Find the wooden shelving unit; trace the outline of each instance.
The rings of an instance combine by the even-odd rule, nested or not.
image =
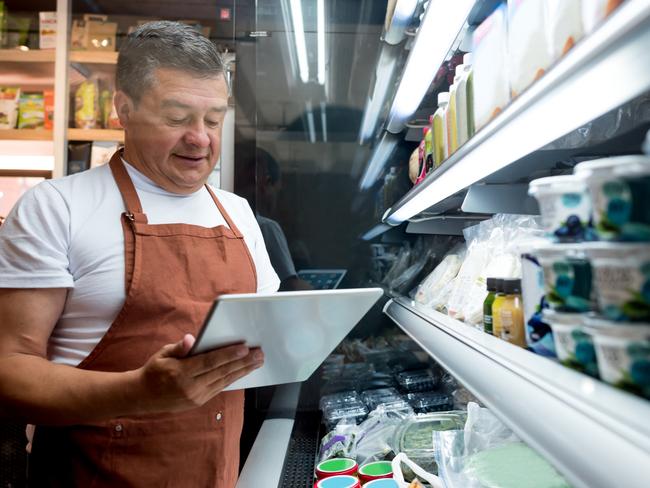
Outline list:
[[[73,141],[93,141],[124,142],[124,130],[94,129],[78,129],[70,128],[68,131],[68,140]]]
[[[118,52],[98,51],[70,51],[69,56],[70,63],[71,62],[97,64],[116,64],[117,62]]]
[[[29,50],[25,51],[18,49],[0,49],[0,62],[14,62],[37,63],[54,63],[55,59],[55,50]]]
[[[53,130],[37,129],[0,129],[0,140],[28,140],[49,141],[53,139]]]

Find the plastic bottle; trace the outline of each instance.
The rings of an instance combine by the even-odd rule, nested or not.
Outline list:
[[[500,308],[501,334],[501,338],[506,341],[521,347],[526,347],[524,323],[523,305],[521,295],[521,279],[509,279],[503,281],[503,289],[505,296]]]
[[[458,149],[457,124],[457,108],[456,99],[457,85],[452,83],[449,93],[449,102],[447,108],[447,113],[446,120],[447,124],[448,150],[448,156],[450,156]]]
[[[432,170],[434,166],[433,159],[433,134],[430,127],[428,126],[423,128],[423,140],[425,141],[424,160],[425,168],[425,173],[428,174]]]
[[[483,304],[483,331],[492,335],[493,325],[492,307],[496,296],[497,288],[497,278],[487,278],[487,288],[488,294]]]
[[[492,305],[492,334],[497,337],[501,337],[502,326],[500,313],[501,307],[505,299],[505,294],[503,291],[503,287],[504,279],[496,279],[496,292],[494,301]]]
[[[462,78],[465,88],[465,94],[467,129],[467,135],[469,140],[474,135],[475,131],[474,115],[473,80],[472,53],[466,53],[463,58],[464,72]]]
[[[434,154],[434,164],[437,169],[447,157],[447,134],[446,111],[449,100],[449,92],[442,92],[438,94],[438,108],[434,114],[433,119],[433,132]]]

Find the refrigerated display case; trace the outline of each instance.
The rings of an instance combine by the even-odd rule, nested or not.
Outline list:
[[[318,3],[301,2],[304,26],[294,24],[296,2],[284,2],[282,11],[273,12],[268,2],[259,2],[255,26],[259,34],[249,51],[256,60],[241,75],[258,88],[256,119],[250,117],[242,140],[274,155],[285,183],[271,207],[264,207],[266,179],[259,179],[251,197],[283,227],[296,260],[304,257],[308,248],[311,267],[353,267],[343,286],[376,283],[399,257],[398,249],[415,248],[423,237],[450,236],[432,261],[437,262],[462,236],[463,230],[498,213],[537,215],[540,207],[528,194],[528,183],[538,177],[568,173],[580,161],[608,156],[639,153],[649,125],[650,70],[640,60],[650,45],[650,9],[646,1],[625,1],[546,69],[544,75],[519,94],[471,138],[412,189],[394,191],[395,179],[408,188],[405,167],[436,107],[437,93],[446,89],[461,54],[470,50],[468,38],[499,2],[456,2],[454,8],[435,0],[415,3],[398,35],[390,31],[391,13],[410,2],[390,2],[387,20],[366,1],[356,5],[327,2],[324,41],[327,65],[325,83],[318,80]],[[432,268],[427,262],[413,280],[398,290],[388,290],[383,312],[369,315],[354,332],[355,337],[369,337],[388,327],[398,327],[513,431],[560,472],[572,487],[645,486],[650,478],[650,434],[645,421],[650,415],[648,401],[478,330],[443,313],[424,308],[412,299],[413,288]],[[258,439],[252,452],[274,454],[273,468],[249,458],[242,473],[241,488],[265,478],[271,486],[312,486],[319,439],[327,432],[313,403],[322,394],[316,378],[292,398],[296,413],[284,412],[285,431],[292,429],[290,437]],[[350,128],[345,142],[359,144],[339,149],[322,119],[330,115],[329,105],[342,103],[354,108],[341,127]],[[286,73],[277,80],[270,80],[271,62],[281,57]],[[365,27],[356,27],[356,41],[345,37],[345,21],[351,17]],[[412,58],[421,79],[402,88]],[[351,172],[332,185],[337,167],[348,161]],[[418,38],[425,39],[427,66],[419,62]],[[356,85],[363,71],[370,86]],[[277,449],[285,453],[283,467],[279,466]],[[328,162],[332,150],[340,156],[336,162]],[[270,410],[268,422],[279,422]],[[297,59],[304,48],[307,60]]]

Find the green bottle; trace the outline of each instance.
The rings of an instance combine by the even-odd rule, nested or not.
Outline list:
[[[501,281],[496,278],[487,278],[487,288],[488,294],[484,301],[483,306],[483,328],[485,333],[493,334],[493,323],[492,308],[496,295],[498,291],[498,282]]]

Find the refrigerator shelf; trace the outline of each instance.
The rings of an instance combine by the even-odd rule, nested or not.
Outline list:
[[[385,305],[384,312],[431,356],[452,374],[526,442],[551,462],[574,487],[593,488],[619,486],[630,488],[647,486],[650,475],[650,402],[618,390],[606,384],[562,366],[558,363],[493,337],[439,312],[424,309],[407,298],[394,298]]]
[[[519,96],[498,116],[483,128],[440,167],[393,206],[384,217],[384,223],[397,225],[477,183],[494,180],[500,183],[512,182],[534,171],[552,167],[557,160],[552,151],[533,162],[526,158],[555,140],[650,90],[650,64],[640,61],[646,59],[650,38],[650,3],[646,0],[627,0],[597,30],[581,41],[537,82]]]

